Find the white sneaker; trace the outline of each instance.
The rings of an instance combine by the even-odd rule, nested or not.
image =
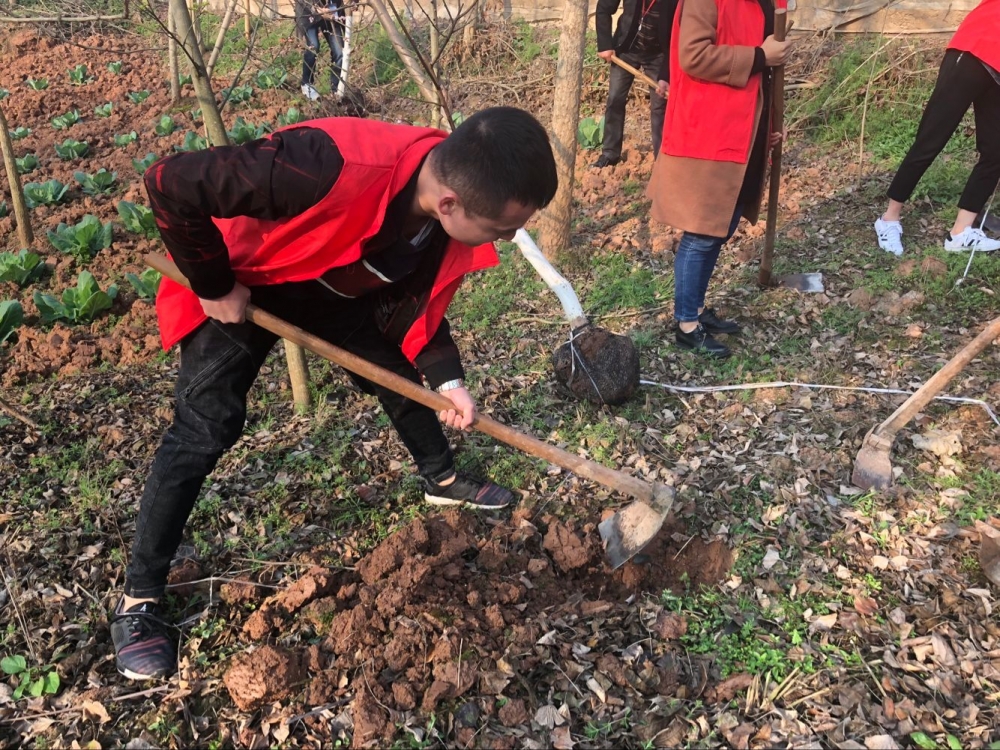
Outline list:
[[[303,84],[301,88],[302,93],[310,100],[313,101],[319,100],[320,96],[318,92],[312,85],[308,84]]]
[[[1000,241],[988,238],[982,230],[971,225],[954,237],[949,233],[944,241],[944,249],[953,252],[960,252],[968,250],[979,252],[989,252],[1000,250]]]
[[[901,240],[903,230],[900,221],[886,221],[880,218],[874,224],[874,228],[877,234],[878,242],[880,248],[897,256],[901,256],[904,250]]]

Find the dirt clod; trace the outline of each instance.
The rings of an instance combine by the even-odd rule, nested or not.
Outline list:
[[[242,653],[233,658],[233,662],[223,676],[223,680],[236,706],[242,711],[252,711],[266,703],[285,698],[298,688],[305,675],[298,655],[269,645],[265,645],[252,651]]]
[[[597,404],[622,404],[633,394],[639,383],[639,356],[636,347],[628,337],[612,333],[604,329],[588,326],[581,332],[574,332],[573,340],[562,345],[552,354],[552,363],[557,380],[578,398]]]

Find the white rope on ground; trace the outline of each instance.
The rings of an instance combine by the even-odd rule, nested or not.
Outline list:
[[[640,379],[640,385],[654,386],[673,391],[688,393],[705,393],[787,387],[800,387],[805,388],[849,391],[910,396],[914,392],[897,389],[868,387],[856,387],[803,383],[794,381],[782,381],[715,386],[696,387],[671,385],[649,380]],[[982,407],[996,425],[1000,425],[1000,420],[986,402],[979,399],[938,395],[932,400],[938,400],[975,405]]]

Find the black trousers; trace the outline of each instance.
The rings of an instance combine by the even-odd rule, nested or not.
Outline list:
[[[634,80],[634,76],[616,64],[611,64],[608,98],[606,108],[602,151],[602,155],[614,159],[620,159],[622,150],[626,107],[628,96]],[[659,153],[665,118],[666,100],[649,90],[650,106],[651,141],[654,157]],[[633,52],[625,52],[618,57],[656,81],[662,63],[662,54],[653,54]]]
[[[210,319],[181,342],[181,360],[176,387],[174,420],[157,450],[141,499],[130,563],[126,572],[125,594],[135,597],[159,597],[164,591],[170,563],[182,539],[183,531],[203,483],[225,451],[240,438],[246,418],[246,398],[259,370],[278,337],[251,323],[225,324]],[[396,345],[384,339],[375,323],[371,305],[363,299],[347,300],[337,297],[314,281],[252,288],[252,301],[258,306],[373,363],[418,383],[420,375]],[[424,478],[441,481],[453,473],[453,456],[435,411],[358,376],[351,377],[367,393],[376,395]]]
[[[888,196],[895,201],[907,202],[923,174],[945,146],[959,125],[970,105],[974,108],[977,150],[980,156],[968,179],[958,204],[959,208],[976,213],[982,210],[1000,181],[1000,85],[976,57],[966,52],[948,49],[942,63],[934,90],[925,108],[914,143],[901,164],[888,190]]]

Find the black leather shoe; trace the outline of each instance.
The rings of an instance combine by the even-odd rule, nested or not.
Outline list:
[[[620,158],[615,158],[607,156],[602,154],[594,164],[594,168],[602,168],[616,165],[620,162]]]
[[[738,334],[741,330],[739,324],[734,321],[726,320],[719,318],[716,314],[713,308],[705,308],[699,316],[699,321],[706,331],[710,334]]]
[[[679,326],[675,328],[675,339],[678,346],[682,348],[696,351],[720,359],[728,358],[731,354],[730,349],[716,340],[708,333],[703,325],[699,324],[697,328],[687,333],[682,331]]]

